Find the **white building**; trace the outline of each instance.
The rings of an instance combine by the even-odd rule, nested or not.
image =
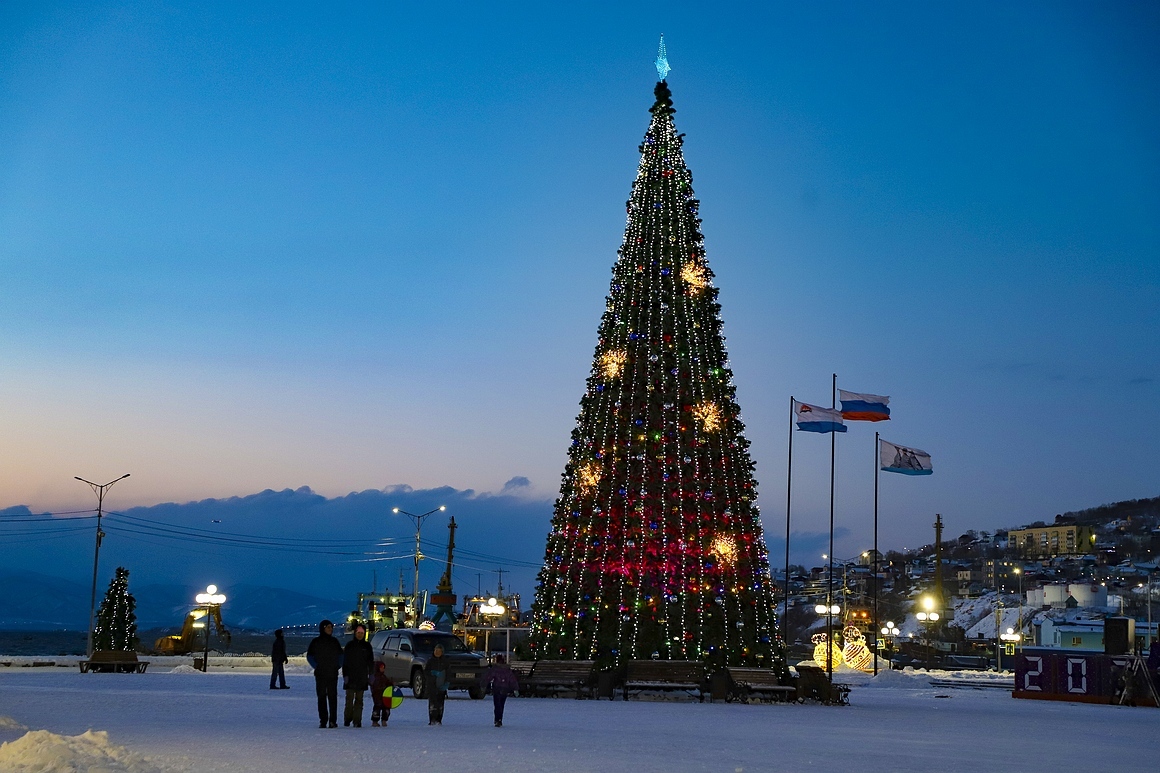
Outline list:
[[[1074,599],[1074,606],[1080,608],[1105,608],[1108,604],[1108,595],[1106,586],[1090,583],[1049,584],[1027,591],[1026,596],[1026,603],[1033,608],[1042,608],[1047,607],[1060,609],[1068,607],[1068,597]]]

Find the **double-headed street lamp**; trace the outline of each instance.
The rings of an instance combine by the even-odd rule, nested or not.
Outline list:
[[[934,611],[935,601],[931,596],[924,596],[921,600],[924,610],[917,613],[916,618],[922,626],[927,658],[927,670],[931,668],[932,655],[930,642],[931,636],[931,628],[940,620],[940,615]]]
[[[91,659],[94,649],[95,599],[97,584],[99,553],[104,533],[101,528],[101,521],[103,514],[103,499],[106,491],[116,483],[130,476],[128,473],[105,484],[97,484],[85,479],[74,476],[76,480],[86,483],[92,488],[98,499],[96,538],[90,610],[87,643],[87,656]]]
[[[421,526],[424,519],[437,512],[445,511],[447,507],[442,505],[425,513],[417,515],[396,507],[392,509],[392,513],[406,515],[414,521],[416,526],[414,564],[414,599],[413,613],[415,617],[414,623],[418,624],[419,584],[419,571],[420,561],[422,557],[420,543]]]
[[[826,628],[826,635],[827,639],[826,644],[827,649],[826,653],[827,675],[828,681],[832,683],[832,677],[835,641],[834,642],[833,621],[833,617],[841,615],[841,606],[837,604],[817,604],[815,607],[815,613],[826,618],[827,623]],[[816,657],[816,647],[815,649],[815,659]]]
[[[886,651],[888,662],[893,649],[894,639],[901,634],[900,629],[896,627],[894,621],[887,621],[884,626],[879,630],[884,640],[884,648]]]
[[[206,592],[195,595],[195,602],[205,607],[205,641],[202,668],[203,672],[208,672],[208,660],[210,629],[210,625],[214,618],[213,609],[219,608],[218,616],[220,617],[220,607],[226,600],[226,595],[218,593],[217,585],[207,585]]]

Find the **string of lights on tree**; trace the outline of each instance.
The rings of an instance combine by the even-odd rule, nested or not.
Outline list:
[[[778,637],[767,554],[756,504],[756,486],[721,330],[720,308],[700,229],[699,208],[674,122],[671,94],[658,59],[659,82],[637,175],[627,207],[627,224],[599,329],[599,339],[568,455],[536,594],[532,642],[540,657],[611,661],[654,657],[784,666],[783,648]]]
[[[122,567],[118,567],[98,610],[93,635],[94,649],[110,651],[134,651],[138,643],[135,609],[135,599],[128,589],[128,570]]]

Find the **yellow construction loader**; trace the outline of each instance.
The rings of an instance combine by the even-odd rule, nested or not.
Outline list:
[[[232,636],[222,623],[219,604],[208,608],[202,607],[190,611],[185,620],[180,634],[161,637],[155,641],[154,649],[158,655],[186,655],[202,649],[205,644],[199,632],[205,629],[205,635],[209,636],[207,615],[211,618],[220,639],[228,649]]]

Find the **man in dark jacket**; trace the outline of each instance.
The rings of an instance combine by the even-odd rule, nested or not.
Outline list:
[[[373,649],[366,639],[366,627],[360,623],[355,626],[354,637],[346,646],[343,655],[343,664],[342,669],[346,694],[344,717],[344,726],[361,727],[363,707],[363,693],[368,689],[373,673],[375,658]]]
[[[275,639],[273,644],[271,653],[272,665],[272,672],[270,684],[270,689],[289,689],[286,682],[284,666],[288,661],[285,642],[282,629],[275,630]],[[281,686],[276,686],[279,682]]]
[[[333,622],[324,619],[319,626],[320,635],[314,638],[308,646],[307,659],[314,671],[320,723],[320,728],[328,727],[333,728],[337,727],[337,681],[343,658],[343,649],[341,644],[333,635]]]

